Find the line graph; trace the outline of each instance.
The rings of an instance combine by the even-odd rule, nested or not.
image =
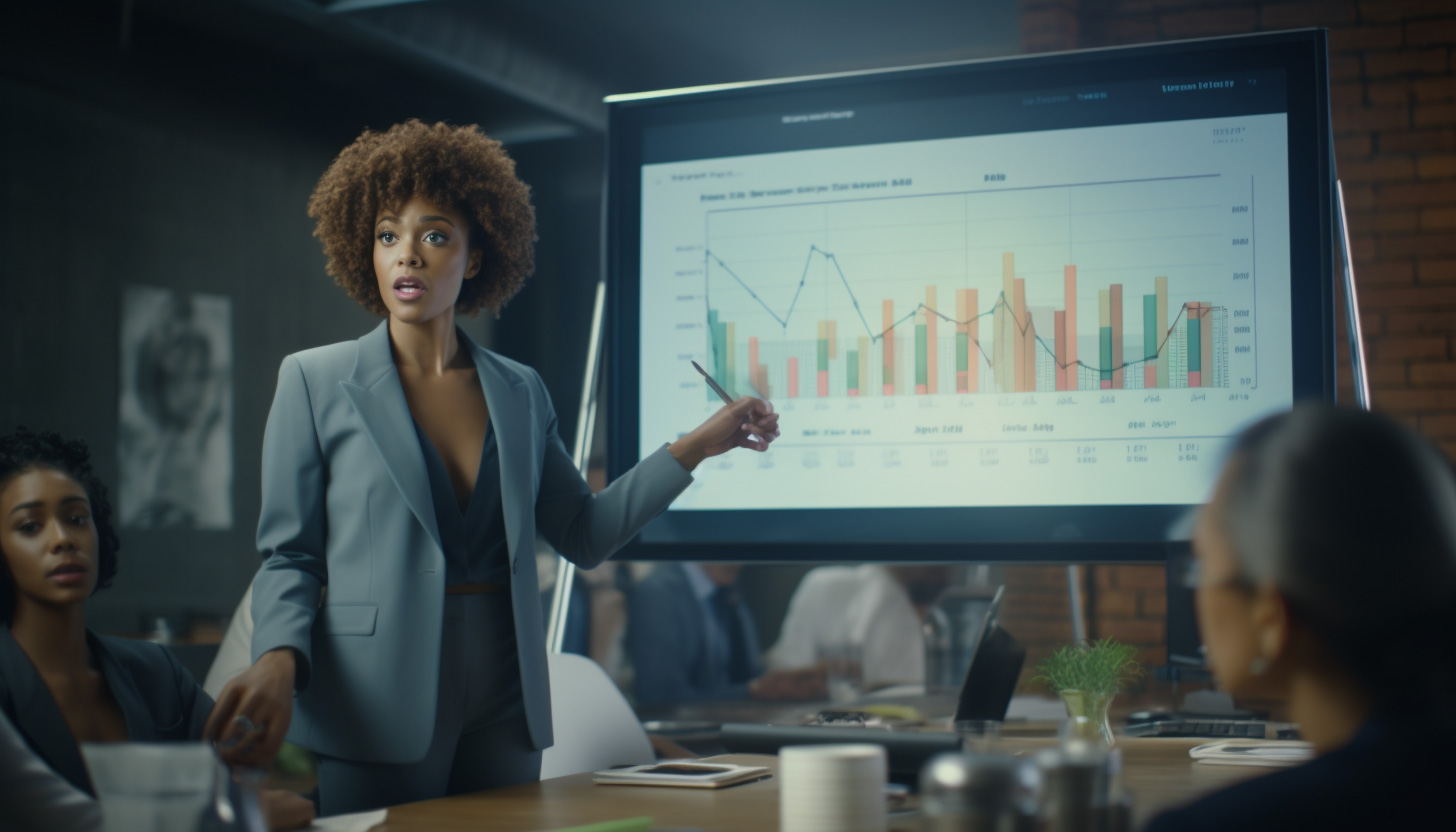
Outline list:
[[[1151,351],[1138,358],[1126,359],[1107,368],[1092,365],[1081,359],[1067,361],[1059,359],[1055,344],[1033,331],[1031,317],[1017,314],[1004,292],[998,293],[991,309],[961,320],[920,302],[909,312],[882,329],[875,330],[864,315],[863,309],[835,254],[811,244],[794,296],[786,312],[781,316],[725,262],[710,250],[705,250],[705,258],[724,271],[787,332],[795,308],[807,280],[809,269],[816,255],[823,257],[834,269],[872,345],[879,345],[887,338],[893,338],[896,328],[922,315],[931,316],[957,327],[966,327],[981,320],[1004,313],[1016,335],[1029,336],[1049,355],[1060,371],[1072,367],[1098,373],[1119,371],[1159,360],[1191,312],[1201,318],[1228,311],[1223,307],[1187,301],[1180,305],[1170,326],[1163,328]],[[968,340],[988,367],[995,368],[995,357],[978,338]],[[715,366],[726,372],[725,356],[719,356],[719,341],[714,340],[712,348]]]

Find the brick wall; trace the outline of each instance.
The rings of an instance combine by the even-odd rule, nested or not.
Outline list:
[[[1330,27],[1331,99],[1338,168],[1346,189],[1362,319],[1374,405],[1415,427],[1456,457],[1456,206],[1456,0],[1288,0],[1284,2],[1164,0],[1021,0],[1022,52],[1040,52],[1319,26]],[[1091,568],[1092,635],[1115,637],[1142,647],[1144,661],[1160,665],[1166,655],[1162,567],[1120,566]],[[1065,569],[1049,567],[1008,567],[1007,627],[1029,645],[1029,665],[1069,638]],[[1347,356],[1340,356],[1340,397],[1352,399]],[[1339,331],[1343,350],[1343,308]]]

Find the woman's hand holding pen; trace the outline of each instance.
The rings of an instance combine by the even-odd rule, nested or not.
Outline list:
[[[741,447],[763,452],[767,450],[770,443],[779,436],[778,415],[769,401],[753,397],[743,397],[720,409],[700,426],[671,444],[668,451],[690,472],[704,459],[724,453],[734,448]]]

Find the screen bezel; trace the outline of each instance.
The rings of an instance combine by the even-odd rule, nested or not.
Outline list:
[[[682,120],[682,112],[706,103],[727,110],[746,108],[767,97],[774,110],[788,111],[916,87],[979,93],[1064,87],[1072,69],[1080,82],[1095,83],[1161,76],[1282,69],[1288,109],[1293,399],[1334,401],[1334,319],[1330,134],[1326,37],[1323,29],[1296,31],[1008,58],[610,98],[604,242],[607,287],[608,475],[614,481],[639,460],[641,164],[644,128]],[[1162,561],[1169,529],[1188,510],[1186,505],[1068,506],[670,511],[653,520],[617,557],[646,560],[829,561],[837,562],[934,561],[1061,562]]]

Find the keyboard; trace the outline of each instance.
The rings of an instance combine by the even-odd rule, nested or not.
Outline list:
[[[1259,720],[1215,719],[1182,719],[1174,718],[1127,725],[1123,730],[1127,737],[1184,737],[1240,739],[1298,739],[1298,731],[1292,726]]]

